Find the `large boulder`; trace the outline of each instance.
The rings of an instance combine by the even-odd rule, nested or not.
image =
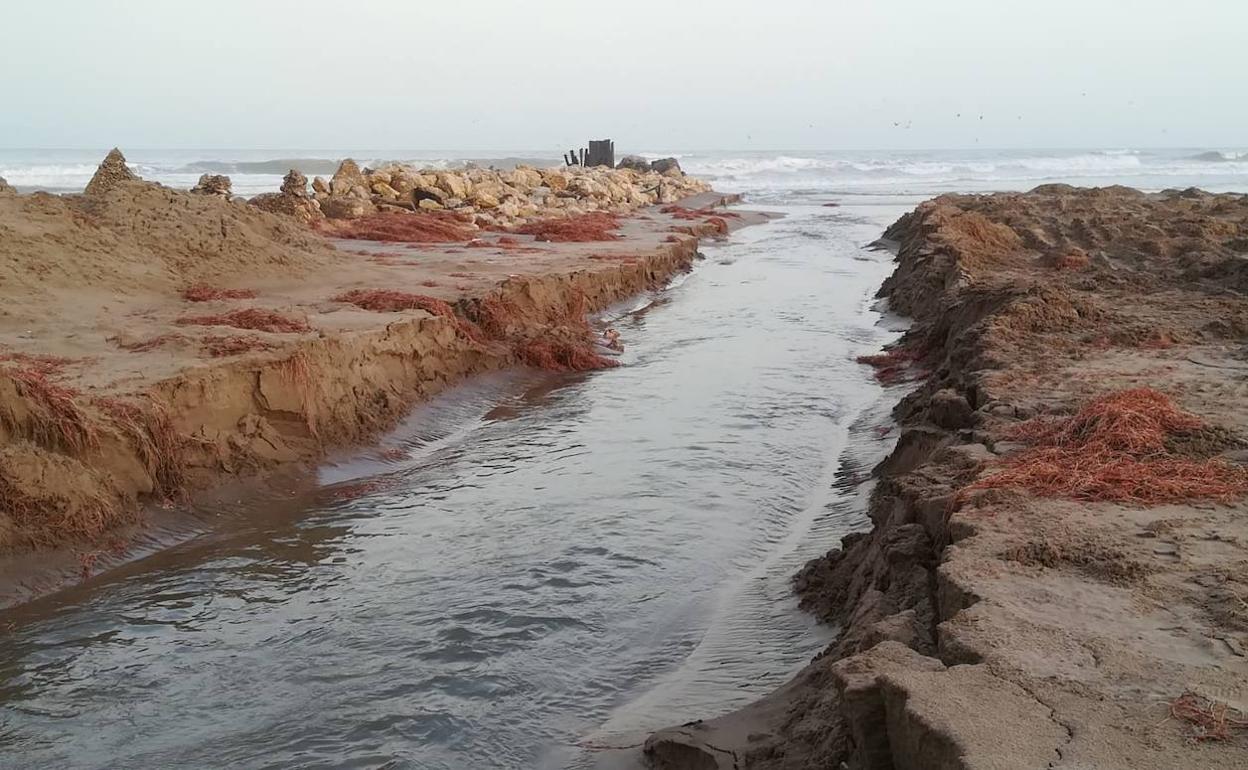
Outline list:
[[[214,195],[228,198],[232,197],[232,182],[228,176],[222,175],[202,174],[196,185],[190,189],[191,194]]]
[[[322,204],[321,211],[329,219],[354,219],[376,213],[376,209],[371,201],[348,197],[331,197]]]
[[[436,186],[452,198],[465,199],[469,196],[469,189],[467,179],[463,176],[457,173],[451,172],[441,172],[436,175]]]
[[[553,192],[559,192],[564,190],[568,187],[569,178],[567,173],[559,170],[549,169],[541,171],[541,175],[546,187]]]
[[[2,177],[0,177],[0,195],[11,195],[16,194],[16,189],[12,186]]]
[[[103,194],[121,183],[132,181],[138,181],[139,177],[132,172],[128,167],[124,156],[119,149],[114,148],[106,156],[85,189],[85,194],[92,196]]]
[[[543,179],[541,174],[535,169],[528,166],[518,165],[510,174],[510,183],[515,187],[522,189],[532,189],[543,185]]]
[[[367,179],[359,167],[353,160],[348,158],[342,162],[330,181],[330,193],[335,196],[345,196],[350,194],[354,189],[358,187],[367,189]]]
[[[650,162],[641,156],[633,155],[625,155],[618,163],[616,169],[629,169],[643,173],[648,171],[652,168]]]
[[[315,176],[311,183],[311,186],[314,193],[319,196],[328,195],[330,194],[330,190],[328,182],[319,176]]]
[[[386,200],[395,201],[401,197],[400,192],[393,187],[388,183],[379,181],[375,181],[372,185],[372,192],[377,195]]]
[[[391,175],[389,186],[401,195],[408,195],[417,185],[417,181],[414,175],[402,170],[400,170]]]
[[[490,209],[497,208],[500,204],[499,198],[490,191],[485,189],[477,188],[468,200],[472,204],[482,209]]]
[[[677,159],[673,157],[661,159],[653,161],[650,165],[650,169],[666,176],[684,175]]]

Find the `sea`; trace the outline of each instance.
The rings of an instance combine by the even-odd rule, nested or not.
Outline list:
[[[1024,150],[782,151],[701,150],[680,152],[658,149],[634,153],[651,158],[677,156],[684,170],[712,182],[720,190],[743,192],[760,202],[797,192],[830,195],[929,196],[946,192],[980,192],[1029,189],[1044,183],[1062,182],[1087,186],[1122,184],[1146,190],[1197,187],[1213,192],[1248,191],[1248,148],[1203,147],[1199,148],[1136,149],[1128,148]],[[236,194],[247,196],[278,190],[283,175],[294,167],[311,177],[332,175],[340,160],[349,156],[364,166],[378,166],[392,160],[438,169],[461,167],[469,163],[506,169],[520,163],[543,166],[562,164],[560,151],[510,150],[482,151],[376,150],[342,148],[319,150],[271,149],[124,149],[129,163],[141,177],[177,188],[190,188],[203,173],[230,175]],[[0,149],[0,176],[22,191],[75,192],[84,188],[107,149]]]

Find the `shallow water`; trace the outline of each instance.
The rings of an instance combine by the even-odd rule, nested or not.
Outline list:
[[[291,498],[277,492],[204,513],[214,524],[197,539],[0,616],[0,767],[516,768],[585,766],[602,746],[627,744],[649,729],[743,704],[783,681],[831,638],[796,609],[787,581],[796,568],[863,521],[852,501],[861,472],[842,459],[881,451],[882,393],[854,358],[894,338],[870,298],[891,267],[891,255],[863,248],[912,202],[861,199],[836,209],[789,201],[783,219],[737,233],[674,286],[614,314],[627,348],[621,368],[577,376],[518,374],[477,380],[420,408],[381,448],[339,460],[322,471],[318,490]]]

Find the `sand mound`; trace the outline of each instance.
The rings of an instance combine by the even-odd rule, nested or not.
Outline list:
[[[185,284],[228,282],[229,278],[295,271],[330,264],[336,257],[332,247],[294,222],[224,198],[177,191],[135,179],[116,150],[104,162],[85,195],[55,196],[44,194],[0,196],[0,295],[9,306],[52,289],[90,288],[126,294],[142,291],[170,291]]]

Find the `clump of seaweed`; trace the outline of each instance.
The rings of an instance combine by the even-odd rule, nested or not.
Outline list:
[[[28,403],[31,414],[24,419],[19,419],[7,410],[0,412],[0,420],[17,432],[24,432],[38,444],[49,447],[60,447],[72,453],[82,453],[98,444],[98,436],[94,425],[78,403],[79,391],[52,381],[49,375],[57,369],[32,365],[21,366],[0,371],[12,380],[18,392]]]
[[[167,496],[180,492],[184,488],[185,478],[184,455],[185,442],[175,429],[167,409],[159,401],[149,400],[144,407],[134,402],[111,397],[98,397],[92,400],[96,407],[109,416],[117,427],[131,440],[156,484],[156,491]]]
[[[617,240],[623,237],[611,231],[618,229],[620,225],[619,219],[614,215],[602,212],[593,212],[559,219],[546,219],[526,224],[516,228],[514,232],[534,236],[536,241],[549,242],[592,242]]]
[[[18,364],[21,368],[39,373],[45,376],[55,376],[60,374],[65,367],[74,362],[74,359],[64,357],[16,352],[0,352],[0,363],[11,363]]]
[[[527,365],[546,370],[575,372],[588,371],[618,366],[618,361],[595,352],[592,342],[584,341],[575,342],[540,338],[519,344],[516,349],[517,356]]]
[[[363,309],[375,312],[397,312],[405,310],[419,309],[436,316],[453,320],[462,334],[477,342],[483,341],[481,331],[470,321],[462,317],[445,301],[429,296],[392,290],[376,289],[355,289],[334,297],[334,301],[352,304]]]
[[[1178,408],[1168,396],[1147,387],[1114,392],[1088,402],[1077,414],[1064,418],[1037,418],[1018,425],[1011,436],[1032,446],[1005,459],[999,470],[967,487],[964,491],[1006,487],[1019,488],[1036,495],[1087,501],[1113,501],[1152,505],[1199,499],[1229,501],[1248,493],[1248,470],[1218,459],[1191,459],[1170,454],[1166,445],[1175,437],[1203,429],[1201,419]]]
[[[254,290],[246,289],[225,289],[202,284],[194,284],[179,291],[182,298],[191,302],[201,302],[232,299],[253,299],[258,295]]]
[[[51,547],[74,541],[91,541],[97,539],[110,528],[137,518],[137,511],[130,506],[119,506],[103,498],[91,497],[76,501],[55,493],[34,494],[17,483],[7,472],[0,472],[0,506],[9,516],[20,537],[34,547]]]
[[[404,310],[420,309],[435,315],[446,317],[454,317],[454,312],[450,305],[444,301],[430,296],[392,290],[376,289],[355,289],[334,297],[333,301],[351,304],[366,310],[377,312],[396,312]]]
[[[868,365],[874,368],[876,380],[883,384],[893,384],[914,379],[913,365],[922,357],[922,352],[919,348],[897,345],[877,354],[860,356],[855,359],[857,363]]]
[[[463,217],[452,212],[385,212],[350,220],[330,220],[316,226],[325,233],[339,238],[391,242],[424,243],[444,243],[463,242],[472,238],[475,230]]]
[[[177,325],[229,326],[236,328],[277,333],[299,333],[311,331],[309,325],[302,319],[291,318],[270,310],[252,308],[232,311],[224,314],[186,317],[176,320]]]
[[[1248,715],[1223,703],[1199,695],[1188,691],[1170,703],[1169,713],[1172,718],[1179,719],[1194,725],[1196,730],[1192,737],[1193,741],[1225,741],[1231,738],[1231,730],[1248,730]]]

